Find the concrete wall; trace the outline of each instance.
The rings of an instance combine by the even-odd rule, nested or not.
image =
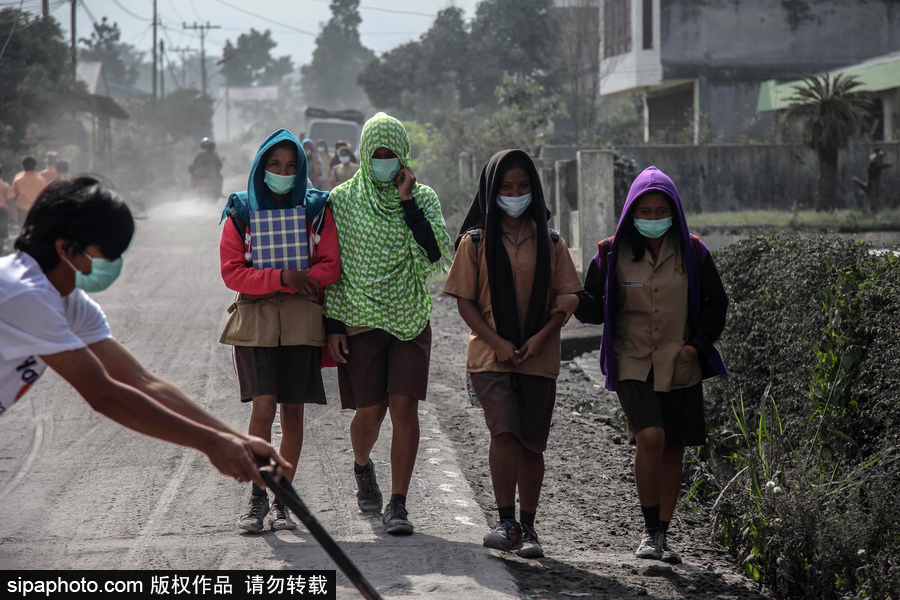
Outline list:
[[[743,139],[766,140],[766,126],[771,124],[771,115],[755,115],[760,82],[770,79],[793,80],[802,76],[856,63],[872,57],[900,50],[900,1],[891,0],[668,0],[660,3],[661,43],[660,56],[664,81],[695,80],[699,87],[699,116],[702,129],[706,129],[710,138],[724,142],[737,142]]]
[[[687,210],[691,212],[710,212],[767,209],[791,210],[795,202],[811,206],[816,168],[816,154],[805,146],[783,145],[705,145],[701,146],[637,146],[620,148],[623,155],[636,160],[639,171],[652,165],[667,173],[675,182]],[[894,165],[883,173],[882,186],[886,194],[885,202],[890,206],[900,206],[900,143],[854,144],[841,152],[839,167],[839,193],[851,207],[858,207],[861,193],[852,182],[852,177],[866,178],[868,156],[877,148],[884,150],[887,162]]]

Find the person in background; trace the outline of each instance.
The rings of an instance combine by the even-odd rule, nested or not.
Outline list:
[[[484,547],[515,552],[525,558],[538,558],[545,555],[534,526],[544,473],[544,456],[551,425],[561,358],[560,330],[565,315],[550,313],[552,305],[559,297],[584,290],[565,242],[547,226],[549,216],[537,171],[529,155],[520,150],[506,150],[494,155],[482,170],[476,195],[457,237],[458,250],[443,291],[456,298],[459,313],[470,328],[467,367],[491,435],[489,465],[499,516],[498,524],[483,538]],[[520,520],[515,519],[516,491],[518,490]]]
[[[58,178],[58,171],[57,167],[59,156],[57,152],[51,151],[45,155],[46,168],[39,173],[45,180],[47,183],[51,183]]]
[[[6,198],[8,190],[10,189],[10,184],[3,179],[3,167],[0,163],[0,255],[4,254],[5,246],[5,241],[9,236],[9,222],[10,212],[7,207],[7,202]]]
[[[17,174],[7,194],[7,201],[14,200],[17,213],[17,220],[20,225],[24,222],[27,214],[37,198],[47,185],[47,181],[36,171],[37,162],[34,157],[27,156],[22,160],[23,171]]]
[[[394,432],[391,442],[391,498],[381,517],[388,534],[412,534],[414,527],[408,517],[406,502],[419,444],[418,402],[425,399],[430,359],[432,302],[427,283],[428,276],[441,271],[444,255],[449,251],[449,239],[436,192],[418,182],[409,166],[410,148],[407,132],[400,121],[380,111],[364,124],[361,135],[361,167],[351,179],[332,190],[329,200],[335,218],[341,250],[341,278],[325,291],[325,309],[328,353],[338,362],[338,377],[342,408],[356,411],[350,426],[358,506],[362,512],[381,512],[383,499],[370,454],[378,438],[385,417],[389,411]]]
[[[71,179],[70,170],[70,166],[68,161],[63,160],[59,160],[56,166],[59,180],[67,180]]]
[[[329,155],[327,143],[324,139],[319,139],[316,143],[316,154],[321,166],[320,182],[322,183],[324,190],[330,190],[332,186],[330,185],[332,168],[331,163],[333,156]]]
[[[223,162],[215,150],[216,146],[214,141],[208,137],[204,137],[200,144],[201,150],[195,157],[188,169],[191,176],[192,189],[196,189],[200,182],[207,178],[210,181],[213,191],[218,199],[222,194],[223,177],[221,173]]]
[[[585,291],[578,295],[561,298],[556,309],[585,323],[603,323],[600,357],[601,368],[606,377],[606,390],[616,392],[628,422],[628,441],[635,444],[634,477],[646,531],[635,553],[636,557],[679,563],[682,557],[668,543],[669,528],[682,486],[684,447],[705,445],[706,441],[702,379],[714,376],[728,376],[724,363],[714,344],[725,327],[728,299],[709,250],[697,237],[690,234],[678,191],[670,178],[655,167],[648,167],[633,181],[613,237],[602,240],[585,276]]]
[[[346,144],[338,150],[338,164],[332,169],[331,182],[332,188],[337,186],[351,179],[359,169],[359,163],[356,159],[349,144]]]
[[[234,343],[234,362],[238,377],[241,402],[253,403],[248,434],[270,441],[276,412],[280,406],[282,435],[280,452],[292,465],[296,465],[302,449],[304,404],[325,404],[326,400],[321,370],[325,334],[322,319],[322,289],[336,281],[340,274],[340,253],[337,234],[331,212],[325,206],[328,193],[307,189],[307,163],[298,140],[288,130],[280,129],[269,136],[260,147],[251,167],[247,190],[230,195],[223,214],[225,220],[220,243],[221,274],[227,287],[237,292],[242,316],[252,315],[256,323],[264,323],[266,302],[278,302],[281,325],[273,339],[222,339],[226,343]],[[254,267],[250,262],[252,236],[252,212],[284,210],[289,208],[305,208],[310,267],[302,271]],[[246,513],[237,525],[246,532],[260,532],[270,508],[266,491],[254,484]],[[277,499],[272,504],[270,524],[273,530],[297,528],[286,507]],[[296,469],[292,466],[284,470],[287,480],[292,482]]]
[[[314,188],[318,189],[322,189],[323,184],[322,175],[322,163],[317,156],[315,144],[310,138],[305,138],[302,142],[302,147],[304,151],[309,169],[308,179],[313,183]]]
[[[0,415],[5,414],[39,379],[48,366],[72,386],[95,411],[134,431],[204,452],[218,471],[241,482],[251,481],[264,486],[258,465],[276,461],[279,471],[291,467],[267,442],[235,431],[190,401],[180,390],[149,372],[112,334],[102,309],[85,291],[100,292],[112,285],[122,271],[122,256],[134,236],[134,218],[121,198],[95,178],[80,177],[48,185],[36,200],[15,243],[16,252],[0,258]]]
[[[335,143],[334,154],[329,161],[329,165],[332,169],[339,164],[339,151],[341,147],[349,145],[347,141],[343,140],[339,140]]]

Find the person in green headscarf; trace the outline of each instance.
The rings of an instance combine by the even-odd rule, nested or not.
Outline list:
[[[358,506],[364,512],[381,512],[383,501],[370,454],[389,409],[393,428],[391,452],[392,494],[382,518],[389,534],[412,534],[414,525],[409,521],[406,500],[419,442],[418,402],[425,399],[431,346],[430,318],[432,303],[427,284],[427,276],[440,271],[448,258],[450,241],[436,193],[429,187],[418,183],[411,167],[408,135],[400,120],[380,112],[363,125],[360,143],[360,168],[351,179],[332,190],[329,201],[337,228],[342,257],[340,279],[326,290],[325,309],[328,352],[337,362],[342,408],[357,410],[351,424],[351,440],[354,456]]]

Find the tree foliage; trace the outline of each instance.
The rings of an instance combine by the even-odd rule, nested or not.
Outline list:
[[[232,87],[248,87],[260,85],[278,85],[282,79],[293,71],[294,66],[289,54],[275,59],[270,52],[278,45],[272,38],[270,29],[261,32],[251,28],[249,33],[241,34],[238,38],[236,44],[232,44],[231,40],[227,40],[223,50],[222,63],[222,71],[228,85]]]
[[[815,205],[817,210],[833,210],[838,208],[837,188],[838,150],[844,147],[857,133],[869,114],[871,103],[869,96],[858,89],[862,84],[857,78],[840,74],[833,76],[827,74],[818,77],[806,76],[801,85],[796,86],[796,93],[787,112],[787,119],[802,124],[805,142],[818,153],[818,167],[815,189]]]
[[[414,117],[417,121],[428,122],[434,120],[446,111],[472,105],[471,79],[474,65],[470,55],[468,27],[464,21],[462,8],[449,8],[440,12],[432,26],[418,41],[404,44],[386,53],[381,58],[370,62],[358,79],[373,105],[393,113]]]
[[[132,45],[121,42],[121,31],[117,22],[110,23],[105,15],[99,24],[95,22],[90,37],[79,38],[82,46],[79,50],[79,59],[85,61],[98,61],[103,63],[105,73],[108,80],[117,82],[132,86],[137,81],[139,74],[138,64],[142,61],[143,53],[136,50]]]
[[[69,49],[58,23],[52,19],[44,19],[37,15],[11,8],[0,10],[0,38],[8,40],[0,62],[0,143],[16,146],[27,145],[33,142],[29,137],[29,130],[33,131],[35,123],[41,130],[50,126],[68,111],[77,106],[79,96],[84,95],[84,88],[73,81]]]
[[[316,46],[311,63],[301,67],[301,87],[307,104],[324,106],[332,108],[359,108],[365,101],[365,96],[357,81],[358,76],[375,57],[375,53],[361,44],[358,28],[361,21],[359,14],[359,0],[332,0],[330,7],[332,16],[316,39]]]
[[[553,45],[554,32],[549,14],[550,0],[486,0],[480,3],[472,21],[466,24],[461,8],[449,8],[440,12],[431,28],[416,41],[408,43],[389,52],[370,64],[359,79],[373,105],[402,116],[424,122],[440,122],[448,110],[476,109],[484,114],[494,110],[500,102],[494,92],[505,74],[515,77],[526,77],[542,83],[547,77]]]

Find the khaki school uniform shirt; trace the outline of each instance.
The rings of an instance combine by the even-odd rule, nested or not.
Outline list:
[[[32,171],[31,172],[23,171],[17,175],[10,189],[7,194],[8,198],[16,197],[16,206],[22,210],[29,210],[45,187],[48,185],[45,179],[36,172]]]
[[[646,381],[652,366],[654,377],[654,391],[661,392],[692,386],[701,381],[701,373],[698,359],[689,359],[681,350],[688,336],[688,282],[677,233],[669,231],[665,237],[657,259],[647,250],[640,261],[633,261],[629,241],[622,239],[616,267],[617,280],[616,299],[617,310],[615,319],[613,341],[619,380],[633,380]]]
[[[488,283],[483,234],[477,250],[471,236],[467,235],[461,241],[446,282],[443,292],[456,297],[474,301],[491,328],[496,332],[496,325],[492,313],[490,289]],[[470,331],[466,370],[471,373],[484,372],[514,372],[557,379],[560,367],[560,334],[557,330],[547,342],[542,355],[530,359],[518,367],[497,360],[497,356],[489,344],[474,333]],[[516,293],[520,332],[524,327],[533,282],[536,257],[536,225],[532,219],[525,220],[518,232],[510,231],[504,221],[503,234],[503,243],[509,257]],[[555,244],[550,239],[551,277],[546,307],[548,313],[553,299],[557,296],[579,292],[584,290],[564,240],[560,238]]]

